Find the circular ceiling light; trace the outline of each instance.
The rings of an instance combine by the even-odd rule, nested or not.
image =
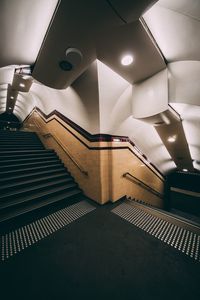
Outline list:
[[[188,172],[188,169],[184,168],[183,170],[184,172]]]
[[[11,95],[10,99],[14,99],[13,95],[12,97]]]
[[[174,136],[170,136],[167,140],[168,142],[172,143],[176,141],[176,135],[172,135]]]
[[[20,87],[25,87],[25,84],[21,83],[20,84],[19,83]]]
[[[122,65],[127,66],[131,64],[132,64],[133,60],[133,56],[131,55],[126,55],[122,57],[121,62]]]

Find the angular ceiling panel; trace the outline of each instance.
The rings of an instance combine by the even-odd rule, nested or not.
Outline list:
[[[152,5],[158,1],[159,0],[129,0],[125,1],[117,0],[107,0],[108,3],[113,9],[116,13],[118,15],[119,15],[122,20],[124,20],[125,23],[130,23],[139,19],[142,14],[149,9]]]
[[[159,0],[158,5],[163,6],[166,8],[170,9],[182,14],[186,15],[195,19],[200,20],[200,4],[199,0],[163,0]]]
[[[149,77],[162,70],[166,67],[165,63],[160,53],[153,42],[151,38],[146,31],[140,21],[136,21],[136,22],[118,27],[117,29],[113,28],[98,38],[97,43],[97,55],[98,59],[108,66],[120,75],[130,83],[135,83]],[[122,57],[127,54],[131,54],[133,57],[133,64],[126,66],[122,65],[121,62]]]
[[[86,0],[84,1],[61,1],[56,16],[44,43],[33,71],[33,77],[40,82],[50,87],[58,89],[63,89],[70,85],[76,78],[81,75],[96,58],[95,39],[97,36],[101,35],[103,30],[113,26],[118,26],[123,24],[122,20],[116,15],[106,1],[92,0]],[[68,71],[63,71],[59,65],[61,61],[66,60],[66,51],[69,47],[76,48],[82,52],[82,60],[79,66],[73,66],[72,70]]]
[[[198,19],[195,19],[187,15],[177,12],[172,9],[166,8],[164,6],[160,6],[158,1],[158,4],[156,4],[148,11],[143,15],[145,21],[157,43],[167,61],[170,62],[181,60],[200,60],[200,23]],[[198,10],[200,6],[200,2],[198,8]],[[187,2],[190,4],[190,1]]]

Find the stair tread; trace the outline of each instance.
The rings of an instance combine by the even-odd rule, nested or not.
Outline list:
[[[32,173],[28,174],[24,174],[20,176],[15,176],[7,178],[0,179],[0,182],[3,182],[8,180],[9,178],[9,182],[11,180],[15,180],[17,179],[30,177],[37,176],[45,174],[49,174],[49,170],[47,170],[45,171]],[[64,168],[62,169],[58,168],[60,169],[56,169],[50,172],[59,172],[64,173],[65,171],[67,175],[68,174]]]
[[[17,163],[29,161],[31,161],[31,162],[35,160],[42,160],[47,159],[51,160],[55,159],[59,159],[56,155],[53,155],[49,156],[38,157],[26,158],[20,158],[16,160],[16,159],[5,160],[5,159],[1,161],[0,159],[0,165],[2,162],[6,164],[9,163],[16,162],[17,160]]]
[[[2,222],[10,219],[24,214],[35,210],[51,204],[62,200],[67,200],[65,199],[72,197],[70,196],[75,196],[81,193],[81,191],[77,189],[78,190],[74,190],[66,192],[66,194],[58,195],[52,198],[46,199],[44,201],[30,205],[28,207],[17,209],[19,210],[15,210],[15,212],[11,212],[0,216],[0,222]]]
[[[53,164],[49,166],[44,165],[44,166],[35,167],[24,169],[14,170],[14,171],[12,170],[0,172],[0,176],[2,175],[11,174],[13,173],[26,171],[27,172],[29,170],[35,170],[49,168],[53,167],[57,167],[64,168],[64,166],[60,163],[56,163],[58,164]]]
[[[1,152],[0,150],[0,160],[4,160],[6,158],[16,158],[16,159],[21,157],[28,158],[31,156],[32,157],[42,157],[46,155],[55,155],[55,152],[44,151],[40,153],[41,152],[37,153],[39,152],[36,153],[32,151],[31,153],[27,153],[23,151],[18,151],[17,154],[13,153],[13,151],[8,153],[8,154],[9,155],[5,155],[3,154],[7,154],[7,152]]]
[[[52,159],[53,160],[35,162],[25,163],[11,165],[13,164],[10,165],[2,166],[1,167],[6,169],[7,168],[13,168],[21,166],[23,167],[24,166],[29,166],[33,165],[46,164],[54,162],[58,162],[62,163],[61,162],[59,159],[59,158],[56,157]]]
[[[48,187],[48,188],[52,188],[55,185],[59,183],[65,183],[69,181],[65,179],[58,179],[56,180],[50,183],[52,184],[50,185],[46,183],[42,183],[37,185],[38,186],[25,187],[21,189],[15,191],[11,191],[6,193],[2,195],[0,195],[0,201],[3,201],[1,200],[7,197],[16,196],[20,196],[20,194],[27,192],[37,191],[38,189]],[[1,203],[0,206],[1,208]]]
[[[20,204],[30,201],[36,200],[42,197],[48,196],[49,197],[53,194],[57,192],[61,192],[69,189],[74,187],[75,188],[80,189],[76,186],[78,185],[74,183],[73,184],[69,184],[64,186],[58,187],[53,187],[51,190],[50,188],[46,191],[41,191],[34,194],[33,195],[25,196],[19,198],[9,202],[9,201],[0,204],[0,210],[3,209],[7,208]]]
[[[26,150],[17,150],[13,151],[15,150],[11,151],[1,151],[1,150],[0,148],[0,153],[1,155],[5,153],[5,154],[9,154],[9,152],[12,156],[14,152],[19,153],[22,155],[22,154],[27,153],[29,154],[34,153],[38,154],[41,153],[49,152],[53,152],[53,150],[51,149],[36,149],[30,150],[32,149]]]
[[[56,179],[60,177],[66,177],[66,181],[68,177],[69,182],[73,178],[70,178],[68,173],[67,171],[65,175],[65,173],[61,174],[45,176],[41,178],[39,178],[28,180],[21,181],[16,183],[12,183],[5,185],[1,187],[0,186],[0,191],[9,188],[13,188],[27,184],[31,183],[35,183],[50,179]]]

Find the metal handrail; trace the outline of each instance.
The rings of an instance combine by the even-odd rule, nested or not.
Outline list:
[[[161,198],[163,198],[163,194],[162,194],[155,190],[139,179],[130,173],[128,172],[127,172],[123,174],[123,178],[124,177],[130,176],[133,181],[138,185],[141,186],[152,193]]]
[[[70,159],[84,175],[88,176],[88,172],[84,170],[82,166],[80,166],[80,163],[79,163],[74,159],[72,155],[66,147],[60,140],[60,139],[56,137],[52,134],[50,133],[46,133],[48,134],[44,134],[43,137],[47,138],[52,137],[63,150],[67,155]]]
[[[66,147],[60,140],[61,139],[59,139],[52,134],[50,133],[45,133],[45,134],[41,132],[41,133],[44,138],[47,138],[52,137],[63,150],[67,155],[70,159],[84,175],[88,176],[88,172],[84,170],[84,169],[81,165],[80,167],[80,163],[79,163],[75,160],[70,152]],[[35,120],[34,118],[34,122],[36,126],[40,129],[42,128],[40,126]]]

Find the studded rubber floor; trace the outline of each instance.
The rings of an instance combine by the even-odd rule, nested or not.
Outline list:
[[[53,233],[79,218],[95,209],[96,208],[85,201],[82,201],[57,211],[56,212],[17,229],[9,232],[1,236],[1,257],[2,261],[9,258],[27,248],[38,242]]]
[[[171,246],[194,259],[200,263],[200,236],[196,233],[176,225],[159,217],[155,216],[148,212],[144,211],[138,207],[134,207],[127,203],[123,203],[114,209],[113,208],[112,212],[117,215],[134,225],[138,227],[151,235],[157,238],[161,241]]]
[[[1,298],[8,300],[24,300],[87,299],[103,300],[112,299],[119,300],[124,299],[135,300],[200,300],[199,282],[200,276],[199,251],[197,251],[197,244],[198,240],[197,233],[189,232],[183,228],[174,227],[147,214],[143,214],[132,207],[128,209],[124,202],[100,206],[81,198],[77,203],[71,203],[66,207],[61,207],[56,211],[52,211],[47,215],[41,215],[36,221],[35,219],[7,232],[3,231],[1,240],[2,252],[2,260],[0,260]],[[122,212],[129,220],[122,219]],[[137,226],[130,223],[131,217],[134,221]]]

